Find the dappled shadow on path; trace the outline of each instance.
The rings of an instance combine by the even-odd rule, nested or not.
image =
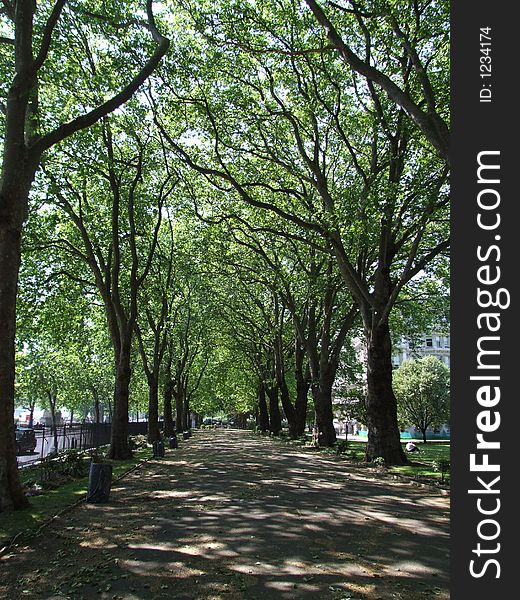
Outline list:
[[[8,598],[51,598],[59,590],[68,598],[136,599],[165,598],[192,599],[312,599],[366,598],[371,599],[448,598],[449,532],[448,500],[437,493],[398,481],[379,481],[365,469],[357,468],[342,460],[292,449],[247,432],[231,430],[199,431],[178,450],[169,451],[165,459],[151,461],[116,484],[106,505],[83,505],[63,518],[33,543],[0,563],[4,584],[0,583],[0,594]],[[37,562],[41,571],[34,573]]]

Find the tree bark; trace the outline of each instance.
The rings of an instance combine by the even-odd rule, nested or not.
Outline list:
[[[132,455],[129,444],[128,439],[129,399],[129,388],[131,376],[131,369],[130,364],[131,352],[129,343],[124,343],[116,355],[116,377],[114,395],[113,415],[111,433],[111,441],[108,455],[109,459],[122,460],[129,459]]]
[[[284,413],[288,423],[289,435],[294,438],[298,435],[297,430],[295,409],[292,403],[286,381],[284,360],[282,343],[281,332],[278,332],[275,339],[274,356],[275,372],[277,384],[280,393],[280,397]]]
[[[191,428],[190,416],[190,412],[189,401],[185,391],[183,393],[184,398],[183,415],[183,431],[189,431]]]
[[[269,431],[269,415],[266,400],[265,386],[263,382],[260,382],[258,389],[258,426],[261,431]]]
[[[281,417],[279,406],[278,391],[278,387],[266,385],[266,393],[269,399],[269,431],[275,435],[279,435],[282,430]]]
[[[280,378],[279,383],[280,397],[282,405],[283,410],[288,423],[289,436],[293,438],[298,437],[295,408],[292,404],[290,397],[288,388],[285,379],[284,373]]]
[[[29,503],[24,494],[17,467],[14,417],[16,302],[19,270],[21,259],[21,237],[22,225],[27,209],[29,189],[35,173],[35,167],[26,165],[26,158],[19,140],[14,150],[8,147],[8,136],[6,130],[2,176],[0,183],[0,373],[0,512],[25,508]],[[11,97],[8,102],[14,102]]]
[[[56,411],[56,395],[54,391],[48,389],[47,394],[48,397],[51,415],[52,425],[53,440],[54,446],[52,452],[58,453],[58,438],[57,434]]]
[[[91,386],[91,390],[94,400],[94,404],[95,424],[99,424],[101,420],[100,410],[99,395],[97,390],[95,386]]]
[[[148,379],[149,392],[148,413],[148,441],[152,443],[161,439],[161,437],[158,420],[158,403],[159,389],[157,377],[151,374]]]
[[[388,321],[386,320],[366,333],[368,338],[367,347],[367,409],[368,441],[366,449],[366,458],[369,462],[378,457],[384,457],[386,464],[405,464],[407,460],[402,448],[397,420],[397,403],[392,387],[391,341]]]
[[[0,512],[27,507],[29,503],[23,492],[17,469],[14,415],[15,336],[15,317],[17,286],[21,252],[21,227],[15,227],[4,212],[3,207],[5,201],[0,191],[0,332],[0,389],[2,397],[0,401]]]
[[[174,435],[175,431],[174,425],[174,421],[172,411],[172,402],[174,387],[174,382],[170,380],[166,382],[163,393],[164,409],[164,428],[163,432],[166,439]]]
[[[30,413],[29,418],[28,425],[31,429],[34,425],[34,417],[35,403],[33,402],[31,402],[30,407]]]
[[[310,374],[308,364],[304,372],[303,364],[305,355],[304,349],[300,347],[298,341],[296,341],[295,366],[296,395],[295,404],[295,435],[298,437],[304,434],[306,426],[308,399],[308,395],[310,387]]]
[[[183,429],[184,419],[184,401],[183,397],[182,388],[177,384],[175,391],[176,419],[176,429],[177,433],[182,433]]]
[[[332,397],[332,389],[333,381],[321,376],[320,381],[312,383],[312,392],[314,403],[316,419],[316,423],[318,428],[318,442],[319,446],[328,447],[332,447],[336,442],[336,433],[333,424]]]

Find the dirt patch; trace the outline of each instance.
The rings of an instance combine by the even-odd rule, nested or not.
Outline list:
[[[449,499],[434,491],[401,481],[382,480],[337,458],[300,452],[240,430],[198,431],[177,450],[168,450],[166,458],[149,462],[114,485],[108,505],[81,505],[57,520],[27,547],[20,547],[0,561],[0,597],[12,600],[23,598],[118,599],[265,599],[375,599],[448,598]]]

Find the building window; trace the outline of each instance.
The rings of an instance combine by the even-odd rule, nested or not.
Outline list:
[[[433,339],[431,337],[427,337],[426,340],[426,346],[429,347],[433,347]]]

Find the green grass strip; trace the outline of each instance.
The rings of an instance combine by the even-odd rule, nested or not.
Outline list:
[[[18,539],[35,535],[45,526],[62,514],[73,508],[78,504],[85,500],[88,487],[88,475],[79,479],[62,485],[58,488],[47,490],[40,495],[30,497],[30,506],[24,509],[0,515],[0,555],[6,552]],[[106,461],[113,465],[113,481],[121,479],[129,473],[152,457],[152,448],[143,448],[136,451],[131,459],[123,461]],[[31,478],[34,479],[34,471]]]

